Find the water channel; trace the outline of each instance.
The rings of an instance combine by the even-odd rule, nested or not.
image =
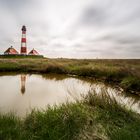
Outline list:
[[[32,109],[43,109],[47,108],[48,105],[52,106],[55,105],[59,105],[63,103],[70,102],[74,102],[77,100],[83,99],[83,96],[86,96],[89,92],[94,90],[98,94],[100,94],[103,90],[107,90],[105,91],[112,96],[114,96],[119,103],[124,104],[129,108],[139,113],[140,113],[140,98],[137,96],[127,95],[122,92],[119,88],[115,88],[111,86],[104,84],[104,83],[91,80],[87,79],[81,79],[74,77],[70,77],[62,75],[45,75],[31,74],[33,75],[27,74],[10,75],[5,74],[0,76],[0,113],[4,114],[5,113],[13,112],[18,116],[22,117],[31,112]]]

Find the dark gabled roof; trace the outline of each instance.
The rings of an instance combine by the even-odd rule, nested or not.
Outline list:
[[[18,51],[16,51],[11,45],[11,47],[7,49],[4,53],[5,54],[19,54]]]
[[[30,51],[29,54],[30,55],[39,55],[39,53],[34,49]]]

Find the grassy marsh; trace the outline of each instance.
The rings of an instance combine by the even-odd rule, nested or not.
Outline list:
[[[119,105],[115,99],[116,98],[112,98],[106,93],[102,92],[99,96],[94,91],[86,96],[83,101],[78,101],[75,103],[71,103],[63,104],[59,106],[49,107],[45,110],[34,110],[28,115],[23,119],[19,118],[12,114],[8,114],[4,115],[0,114],[0,139],[3,140],[80,140],[78,139],[85,140],[140,140],[140,115],[127,109],[125,108],[127,107]],[[0,59],[0,72],[14,72],[18,73],[22,72],[33,73],[46,73],[67,74],[80,76],[93,78],[104,81],[110,83],[114,83],[124,88],[126,92],[133,91],[131,92],[140,94],[140,60],[88,60],[66,59],[51,59],[41,58],[39,59]]]

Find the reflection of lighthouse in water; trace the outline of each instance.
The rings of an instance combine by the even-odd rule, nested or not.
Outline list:
[[[24,94],[25,92],[25,88],[26,76],[27,75],[23,74],[21,76],[21,93]]]

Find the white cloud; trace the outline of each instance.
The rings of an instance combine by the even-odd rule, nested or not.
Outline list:
[[[92,58],[139,58],[140,56],[138,52],[140,49],[140,43],[139,39],[140,37],[140,33],[138,32],[140,23],[140,19],[139,15],[140,11],[140,0],[113,0],[115,1],[109,0],[47,0],[0,0],[0,19],[2,19],[0,25],[0,53],[3,53],[4,50],[12,44],[18,51],[20,47],[21,27],[24,23],[27,27],[27,32],[28,50],[35,48],[41,53],[49,57],[59,57]]]

